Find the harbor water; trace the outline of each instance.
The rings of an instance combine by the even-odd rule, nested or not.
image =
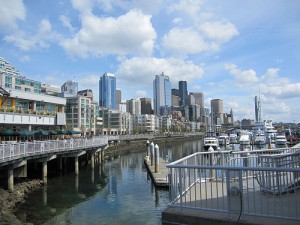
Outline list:
[[[15,211],[15,215],[23,222],[35,224],[56,225],[108,224],[112,225],[116,224],[129,225],[152,225],[161,224],[161,212],[167,207],[169,200],[169,196],[168,189],[160,189],[154,187],[144,165],[144,158],[146,155],[146,146],[141,152],[128,154],[114,157],[108,160],[92,169],[88,166],[80,168],[79,177],[72,173],[63,174],[48,180],[48,185],[30,194],[24,203],[19,206]],[[180,142],[173,144],[160,145],[160,154],[161,160],[171,162],[191,154],[202,150],[202,141],[192,141]],[[237,149],[240,147],[232,146],[228,146],[233,149]]]

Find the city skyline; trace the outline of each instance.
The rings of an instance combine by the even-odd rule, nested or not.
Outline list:
[[[1,9],[2,19],[0,23],[1,43],[1,56],[8,60],[27,78],[58,86],[69,80],[77,81],[80,89],[93,89],[94,96],[98,96],[98,84],[101,74],[108,72],[114,73],[118,81],[117,88],[122,90],[122,101],[134,98],[153,96],[152,89],[154,76],[163,72],[170,76],[171,88],[178,88],[178,81],[186,79],[189,92],[203,92],[205,97],[205,107],[209,108],[211,99],[222,99],[224,103],[224,112],[234,111],[236,119],[255,118],[254,107],[254,97],[260,93],[262,114],[277,122],[300,122],[300,117],[297,113],[300,109],[298,102],[300,97],[299,64],[300,54],[298,50],[300,46],[300,16],[298,10],[300,5],[298,1],[241,1],[234,0],[226,1],[167,1],[155,0],[150,2],[146,1],[80,1],[76,0],[56,2],[11,0],[13,1],[1,1]]]

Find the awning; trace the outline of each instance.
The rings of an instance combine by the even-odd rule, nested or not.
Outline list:
[[[19,132],[20,134],[20,136],[31,136],[35,134],[35,131],[23,130]]]
[[[50,134],[48,132],[43,130],[38,130],[40,131],[36,131],[34,134],[34,135],[41,136],[46,136]]]
[[[18,136],[21,134],[19,132],[11,130],[11,129],[7,130],[1,130],[0,132],[0,136]]]
[[[67,131],[63,130],[57,130],[57,132],[56,130],[57,134],[62,134],[63,135],[67,134]]]
[[[81,134],[81,132],[72,130],[68,131],[67,132],[68,135]]]
[[[52,130],[50,130],[48,131],[49,135],[57,135],[57,132]]]

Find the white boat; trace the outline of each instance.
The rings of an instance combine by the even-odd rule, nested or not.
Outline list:
[[[262,132],[259,128],[256,132],[256,134],[255,132],[253,136],[254,144],[257,145],[262,145],[266,144],[266,138],[264,132]]]
[[[235,133],[230,133],[229,136],[230,143],[236,143],[237,141],[237,134]]]
[[[241,130],[240,134],[239,143],[241,145],[249,145],[250,143],[250,141],[249,132],[245,130]]]
[[[229,136],[226,134],[220,134],[218,137],[219,146],[220,145],[228,145],[230,142]]]
[[[217,137],[216,139],[216,135],[215,132],[211,131],[205,133],[205,136],[203,140],[203,147],[205,151],[208,151],[211,146],[214,150],[217,150],[219,146],[219,143]]]
[[[287,140],[285,134],[278,133],[275,138],[275,144],[278,145],[286,145],[287,144]]]

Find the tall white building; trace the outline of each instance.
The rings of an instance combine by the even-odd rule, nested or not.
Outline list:
[[[171,84],[169,78],[169,76],[166,76],[163,72],[161,75],[157,75],[156,74],[155,79],[153,82],[153,89],[154,109],[154,114],[157,115],[163,115],[167,114],[168,108],[172,106],[171,91]]]

